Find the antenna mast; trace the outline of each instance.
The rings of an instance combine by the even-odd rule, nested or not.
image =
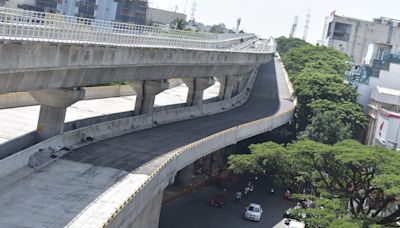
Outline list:
[[[196,0],[194,0],[192,4],[191,21],[192,19],[194,22],[195,18],[196,10],[197,5]]]
[[[304,27],[303,40],[306,41],[308,34],[309,27],[311,15],[311,8],[309,8],[308,11],[308,13],[307,13]]]
[[[294,19],[294,20],[291,30],[289,37],[290,38],[294,38],[294,37],[296,33],[298,22],[299,17],[296,15]]]

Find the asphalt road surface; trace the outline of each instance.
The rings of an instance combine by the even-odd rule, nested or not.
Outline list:
[[[193,193],[182,198],[164,205],[162,209],[159,228],[259,228],[268,228],[272,227],[277,228],[281,228],[288,227],[283,224],[283,214],[285,210],[293,206],[294,203],[283,199],[281,192],[277,192],[273,195],[269,194],[268,188],[265,186],[256,186],[254,192],[237,204],[234,200],[234,194],[235,190],[228,191],[228,200],[227,205],[223,208],[212,207],[208,205],[209,198],[223,191],[219,188],[213,187],[208,187],[198,192]],[[250,203],[256,203],[262,206],[264,212],[260,222],[247,221],[243,218],[245,207]]]

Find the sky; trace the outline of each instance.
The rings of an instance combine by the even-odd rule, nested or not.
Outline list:
[[[307,41],[315,44],[321,38],[325,17],[335,10],[337,15],[341,15],[368,20],[381,16],[400,19],[400,0],[296,0],[196,0],[197,6],[195,17],[196,21],[209,25],[224,23],[229,28],[235,28],[238,16],[242,19],[241,29],[249,33],[255,33],[261,37],[266,38],[270,37],[289,36],[295,15],[299,15],[299,19],[296,37],[302,38],[304,29],[305,19],[310,8],[311,16]],[[183,12],[186,4],[186,14],[190,17],[193,0],[148,0],[151,7],[169,10],[173,9],[178,5],[178,12]]]

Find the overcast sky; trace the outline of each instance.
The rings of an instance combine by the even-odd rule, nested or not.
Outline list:
[[[267,37],[272,36],[276,37],[281,35],[288,36],[296,14],[299,16],[299,23],[296,36],[301,37],[303,36],[304,23],[309,7],[311,8],[311,19],[309,32],[307,41],[313,43],[320,39],[322,33],[324,18],[330,14],[334,9],[338,15],[342,15],[369,20],[373,18],[382,16],[400,19],[400,0],[197,0],[196,21],[211,25],[220,23],[221,22],[226,24],[228,28],[232,28],[236,27],[236,21],[238,17],[242,17],[242,28],[247,32],[255,33],[263,37]],[[187,2],[186,13],[190,17],[193,0],[150,0],[151,6],[163,9],[172,10],[177,4],[179,12],[183,12],[185,7],[185,2]]]

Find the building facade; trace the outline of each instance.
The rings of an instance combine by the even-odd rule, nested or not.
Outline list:
[[[143,25],[145,22],[148,5],[147,0],[1,0],[5,3],[0,2],[0,6],[3,6],[11,8],[16,8],[46,12],[56,13],[60,13],[65,15],[81,17],[103,20],[123,22],[139,24]]]
[[[400,53],[396,46],[391,45],[384,43],[371,43],[368,47],[366,55],[364,58],[364,63],[359,65],[353,65],[352,70],[346,73],[346,81],[353,87],[357,89],[358,95],[358,103],[364,106],[364,112],[369,116],[369,125],[366,140],[366,144],[371,145],[378,145],[392,149],[396,149],[400,148],[398,144],[400,141]]]
[[[183,19],[185,22],[187,18],[187,15],[182,13],[175,12],[158,9],[149,7],[147,11],[146,20],[153,23],[163,25],[168,25],[172,22],[177,19]]]
[[[366,142],[369,145],[377,145],[385,147],[392,149],[400,149],[400,144],[399,146],[400,138],[400,90],[396,90],[378,86],[373,89],[369,105],[369,110],[368,114],[369,118],[369,125]]]
[[[351,71],[346,72],[346,81],[352,86],[357,89],[358,95],[358,102],[365,107],[364,111],[368,113],[368,103],[369,105],[372,90],[377,86],[400,90],[400,52],[395,46],[384,44],[373,43],[368,46],[366,55],[364,58],[364,64],[356,65],[353,66]]]
[[[392,45],[394,49],[400,51],[400,21],[393,19],[381,17],[382,18],[376,18],[371,21],[362,20],[353,18],[335,15],[333,12],[330,16],[325,19],[324,28],[320,43],[325,46],[333,48],[347,54],[352,57],[356,64],[362,64],[367,53],[368,45],[372,43],[380,43]]]

